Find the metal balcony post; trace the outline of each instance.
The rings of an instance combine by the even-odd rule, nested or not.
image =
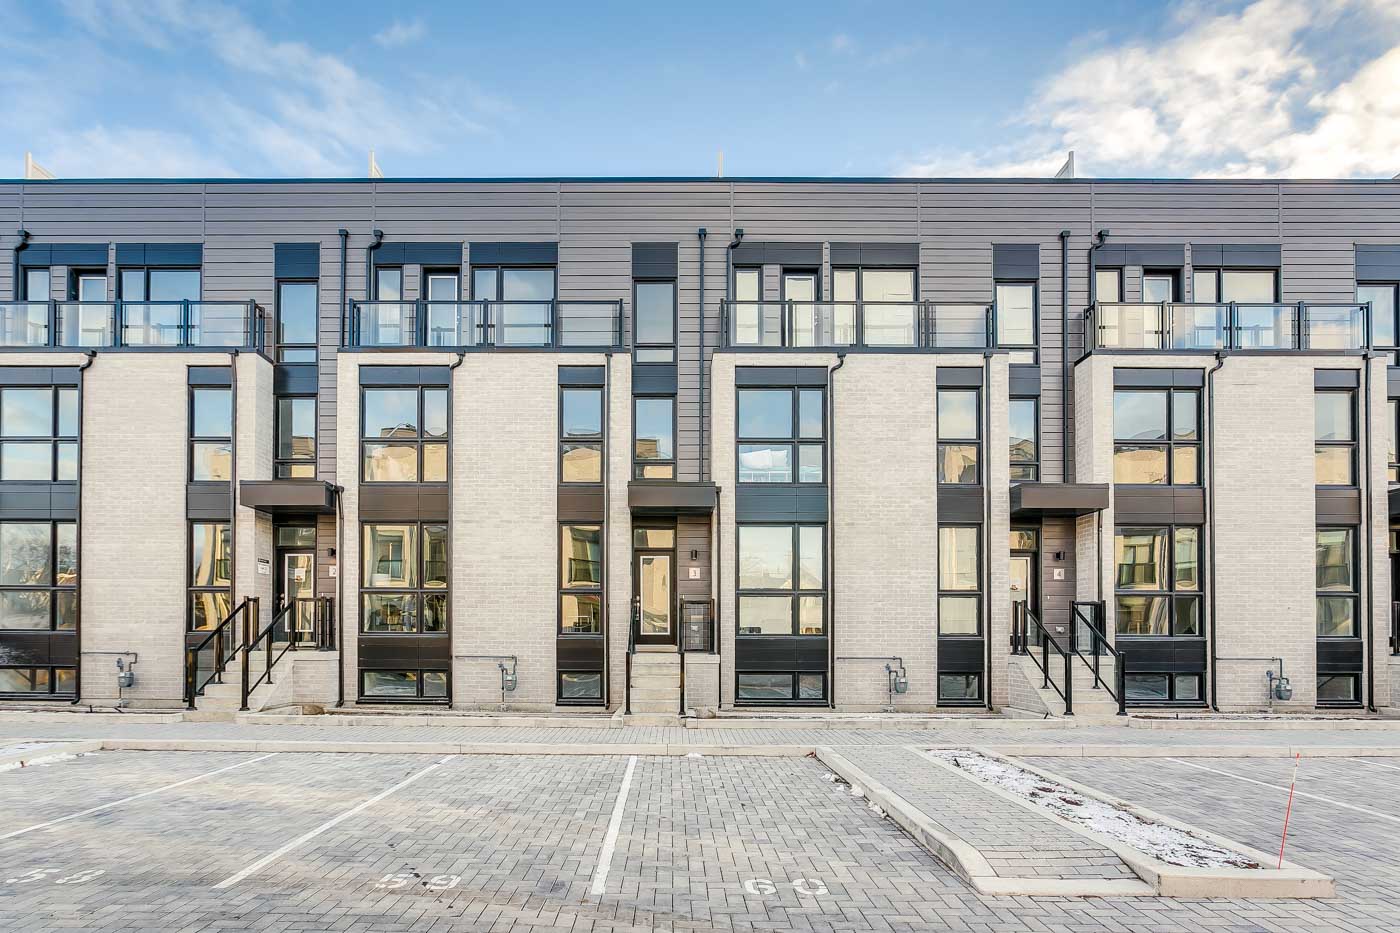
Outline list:
[[[1048,632],[1041,632],[1041,646],[1042,662],[1041,666],[1044,676],[1043,689],[1050,689],[1049,660],[1049,637]]]
[[[1239,328],[1238,305],[1235,301],[1227,303],[1226,336],[1225,344],[1227,349],[1239,349],[1241,345]]]
[[[60,345],[59,338],[59,321],[58,302],[54,300],[50,300],[47,304],[48,330],[46,345],[52,347],[56,347]]]

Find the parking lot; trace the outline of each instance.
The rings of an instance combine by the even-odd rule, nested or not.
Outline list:
[[[987,930],[1395,930],[1400,924],[1400,873],[1392,841],[1400,831],[1399,759],[1304,760],[1290,833],[1289,858],[1336,875],[1340,897],[1324,901],[1178,901],[1158,899],[993,898],[980,896],[812,759],[748,757],[498,756],[212,752],[101,752],[0,773],[0,929],[174,930],[232,929],[469,930],[556,929],[585,931],[650,929]],[[1276,850],[1289,761],[1252,759],[1059,759],[1037,761],[1045,767],[1265,850]]]

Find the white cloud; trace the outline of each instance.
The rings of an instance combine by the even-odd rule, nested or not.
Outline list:
[[[396,48],[416,42],[424,38],[427,33],[426,25],[422,19],[416,19],[407,23],[396,20],[388,27],[373,36],[374,41],[386,48]]]
[[[854,50],[854,40],[848,35],[843,33],[839,33],[832,36],[829,42],[831,51],[838,53],[844,53]]]
[[[1392,176],[1400,166],[1400,7],[1378,0],[1256,0],[1241,9],[1221,12],[1214,6],[1192,2],[1178,6],[1174,30],[1168,36],[1096,47],[1042,83],[1022,113],[1008,121],[1008,131],[1023,137],[1021,143],[993,153],[935,152],[906,162],[901,174],[949,174],[948,167],[962,167],[967,174],[1051,174],[1073,148],[1082,174],[1259,177]],[[1348,65],[1347,57],[1368,50],[1370,55]]]

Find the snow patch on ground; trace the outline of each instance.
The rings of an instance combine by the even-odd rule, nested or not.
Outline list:
[[[954,766],[973,779],[1029,801],[1063,819],[1109,837],[1167,864],[1184,867],[1259,869],[1260,865],[1242,854],[1231,851],[1176,827],[1148,821],[1128,810],[1082,795],[1068,787],[1021,768],[974,752],[934,749],[929,754]]]

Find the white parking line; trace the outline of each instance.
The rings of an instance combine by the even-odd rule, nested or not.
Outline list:
[[[1341,808],[1361,813],[1395,823],[1400,824],[1400,817],[1358,806],[1300,790],[1294,790],[1295,796],[1309,798]],[[1230,772],[1198,764],[1185,760],[1172,758],[1167,760],[1193,768],[1233,778],[1237,780],[1277,790],[1286,794],[1291,790],[1288,786],[1269,783]]]
[[[437,769],[457,756],[448,755],[436,763],[428,766],[405,779],[289,842],[240,871],[215,885],[215,889],[225,889],[233,886],[305,843],[376,803],[386,798]]]
[[[1395,771],[1400,771],[1400,767],[1394,765],[1382,763],[1369,758],[1353,758],[1348,761],[1356,761],[1379,768]]]
[[[36,824],[0,835],[0,841],[59,824],[183,786],[212,776],[239,768],[273,757],[274,753],[264,755],[211,771],[141,793],[97,806],[66,816]]]
[[[629,756],[628,764],[618,794],[592,881],[590,893],[596,897],[605,894],[608,874],[634,772],[637,756]]]

